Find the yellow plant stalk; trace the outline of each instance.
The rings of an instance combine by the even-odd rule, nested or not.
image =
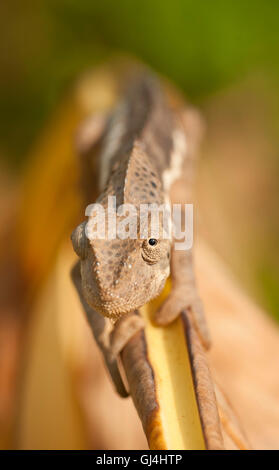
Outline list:
[[[150,449],[175,449],[180,450],[223,449],[223,440],[214,390],[204,351],[188,316],[182,313],[178,319],[170,325],[164,328],[155,326],[152,320],[153,315],[170,290],[170,281],[168,281],[163,293],[156,299],[143,307],[139,310],[145,321],[145,327],[143,331],[136,334],[125,347],[121,355],[129,386],[130,392],[142,423],[149,445]]]
[[[205,445],[194,388],[191,370],[191,366],[185,336],[184,326],[180,317],[169,326],[165,328],[156,327],[152,322],[152,317],[170,288],[169,282],[161,296],[140,309],[146,324],[145,333],[149,360],[154,372],[157,397],[159,406],[154,419],[156,423],[149,436],[149,444],[151,449],[163,448],[168,449],[205,449]]]

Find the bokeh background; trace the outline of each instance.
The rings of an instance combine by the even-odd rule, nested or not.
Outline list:
[[[279,5],[277,1],[244,0],[209,1],[175,0],[130,1],[54,0],[13,0],[0,5],[0,156],[1,228],[0,232],[1,282],[0,356],[1,372],[0,409],[1,441],[2,447],[71,448],[143,448],[145,441],[133,410],[115,401],[116,413],[124,415],[135,433],[114,430],[106,410],[107,399],[116,401],[104,376],[100,357],[91,363],[89,357],[97,355],[86,327],[79,319],[79,308],[67,277],[73,259],[66,241],[82,210],[74,161],[74,137],[76,128],[88,113],[109,103],[109,72],[101,68],[116,55],[125,54],[142,61],[177,85],[191,102],[198,106],[205,117],[206,129],[197,181],[198,202],[197,207],[198,231],[225,260],[244,289],[277,321],[279,317],[279,292],[278,285],[279,263],[278,245],[279,231],[278,209],[279,197],[279,31],[278,27]],[[59,298],[67,294],[78,313],[68,314],[73,326],[68,327],[65,305],[61,307]],[[80,339],[88,334],[88,349],[80,351],[83,340],[76,340],[75,334],[80,328]],[[89,392],[93,400],[82,399]],[[94,376],[88,376],[89,363]]]

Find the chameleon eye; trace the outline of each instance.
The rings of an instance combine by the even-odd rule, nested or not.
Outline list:
[[[74,250],[78,256],[82,259],[85,259],[87,254],[88,245],[88,241],[87,237],[85,233],[85,228],[86,222],[84,222],[78,226],[73,232],[71,236],[71,238]]]
[[[148,242],[150,246],[156,246],[158,242],[156,239],[152,238],[150,238]]]

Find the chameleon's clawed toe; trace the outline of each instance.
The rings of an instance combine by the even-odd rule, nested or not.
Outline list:
[[[154,322],[159,326],[164,326],[169,324],[175,320],[179,315],[185,306],[185,301],[182,302],[174,293],[171,293],[159,309],[154,316]]]
[[[191,301],[185,311],[186,316],[187,315],[191,314],[194,325],[202,343],[205,349],[208,350],[211,345],[211,340],[209,331],[205,317],[203,305],[201,299],[197,296]]]
[[[137,312],[133,312],[120,318],[115,324],[110,336],[110,355],[112,359],[117,357],[118,355],[126,345],[131,338],[142,329],[144,328],[144,320]]]
[[[207,350],[210,346],[210,337],[206,322],[204,316],[203,305],[199,297],[197,296],[187,302],[182,292],[178,292],[174,289],[159,309],[154,316],[154,322],[159,326],[165,326],[171,323],[183,312],[186,316],[190,314],[193,321],[194,326],[196,329],[203,345]]]

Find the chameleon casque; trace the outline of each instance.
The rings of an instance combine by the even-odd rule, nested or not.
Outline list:
[[[145,325],[137,310],[151,299],[159,295],[165,284],[167,278],[171,275],[171,291],[167,299],[155,315],[154,322],[161,326],[169,324],[183,311],[187,311],[192,316],[195,326],[204,345],[208,347],[209,339],[203,312],[202,304],[197,292],[193,271],[192,250],[174,250],[174,240],[160,238],[112,239],[88,239],[85,228],[87,222],[83,222],[73,231],[72,240],[74,249],[80,259],[72,271],[72,276],[96,339],[103,352],[109,369],[118,389],[121,388],[119,375],[116,362],[117,355],[133,335]],[[94,129],[91,145],[98,141],[99,145],[98,159],[100,195],[97,200],[107,211],[108,205],[108,196],[116,196],[116,208],[123,203],[132,204],[138,209],[140,204],[163,203],[167,201],[174,203],[191,202],[191,186],[196,151],[199,141],[199,119],[195,110],[173,106],[158,79],[149,72],[145,71],[134,78],[124,92],[121,101],[111,114],[94,125],[94,117],[91,123]],[[175,188],[178,180],[182,181],[182,193],[177,194]]]

